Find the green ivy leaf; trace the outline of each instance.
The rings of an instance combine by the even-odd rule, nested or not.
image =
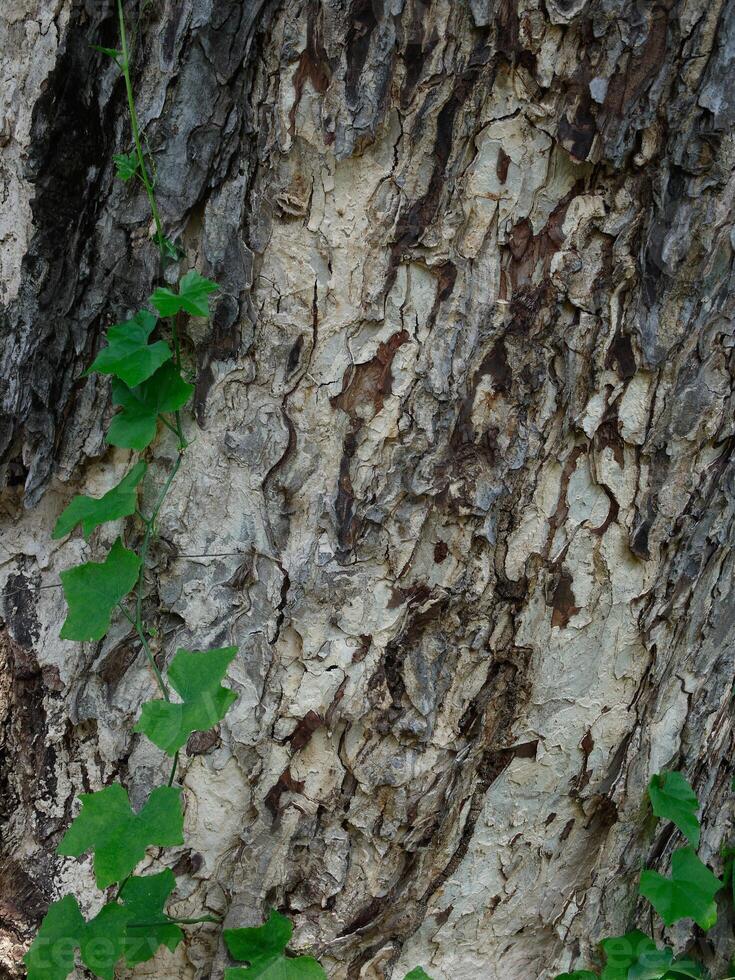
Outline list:
[[[698,818],[699,802],[689,782],[677,771],[666,771],[652,776],[648,788],[648,792],[654,814],[660,818],[671,820],[686,837],[693,847],[698,847],[700,838],[700,823]]]
[[[115,784],[98,792],[80,795],[83,807],[62,840],[58,848],[58,854],[77,857],[89,850],[94,850],[94,867],[97,884],[101,889],[128,876],[143,858],[149,845],[170,846],[183,843],[183,817],[180,798],[181,787],[162,786],[153,790],[141,811],[137,815],[131,809],[127,792],[121,785]]]
[[[173,261],[178,261],[184,257],[185,253],[182,248],[178,245],[170,238],[164,237],[161,242],[164,253],[166,259]]]
[[[166,412],[175,412],[187,402],[193,391],[193,386],[184,381],[173,363],[169,361],[161,366],[154,375],[140,385],[131,389],[118,379],[113,379],[112,386],[113,404],[123,409],[113,418],[106,440],[112,445],[139,450],[146,448],[155,437],[159,415]]]
[[[668,927],[682,918],[692,918],[705,932],[716,923],[717,913],[714,896],[724,885],[698,858],[692,847],[677,849],[672,856],[672,877],[668,878],[650,870],[644,870],[641,875],[639,893],[650,901]]]
[[[121,66],[123,56],[123,52],[119,50],[106,47],[95,44],[91,44],[90,47],[95,50],[109,57],[113,60],[120,66]]]
[[[116,168],[116,175],[121,181],[126,182],[135,177],[138,172],[139,164],[138,156],[136,151],[132,150],[129,154],[113,154],[113,158]]]
[[[168,679],[172,687],[182,697],[182,703],[173,703],[160,699],[150,701],[143,705],[140,719],[134,730],[145,734],[160,749],[172,756],[183,746],[194,731],[206,731],[221,721],[228,709],[238,696],[234,691],[220,684],[237,652],[236,646],[202,652],[179,649],[167,672]]]
[[[141,461],[135,465],[117,485],[100,498],[93,498],[83,495],[76,495],[62,513],[56,523],[52,537],[57,540],[71,532],[77,525],[81,523],[84,536],[88,537],[96,527],[103,523],[116,520],[134,513],[137,505],[136,489],[146,471],[146,463]]]
[[[24,958],[28,973],[29,980],[64,980],[75,967],[75,953],[86,925],[76,900],[73,896],[68,895],[50,906],[36,937]]]
[[[266,923],[257,928],[224,929],[224,940],[233,959],[250,964],[245,968],[227,968],[224,980],[327,980],[325,971],[314,958],[306,956],[291,958],[285,956],[285,949],[292,935],[293,925],[287,918],[272,910]]]
[[[97,976],[106,980],[113,980],[115,966],[123,952],[128,912],[120,905],[113,903],[104,906],[98,915],[88,923],[83,918],[76,899],[69,894],[50,906],[35,940],[24,958],[28,971],[28,980],[64,980],[75,967],[75,951],[80,950],[82,962]]]
[[[637,929],[624,935],[603,940],[600,944],[606,957],[606,963],[601,975],[601,980],[658,980],[667,974],[673,959],[673,952],[667,948],[660,950],[650,938]]]
[[[130,388],[137,386],[154,374],[159,367],[174,355],[165,340],[149,344],[148,339],[159,320],[147,310],[141,310],[130,320],[111,326],[107,332],[108,346],[101,350],[94,362],[85,374],[93,373],[112,374],[124,382]]]
[[[79,641],[98,640],[102,638],[109,627],[112,610],[117,604],[137,583],[141,560],[137,554],[126,549],[119,537],[103,563],[89,562],[62,572],[60,576],[69,612],[60,633],[60,638]]]
[[[569,972],[558,975],[554,980],[599,980],[598,975],[588,970],[576,970],[570,973]]]
[[[129,914],[125,947],[126,963],[131,967],[148,960],[154,956],[158,948],[164,944],[172,953],[183,938],[183,931],[164,914],[163,908],[176,883],[174,874],[169,868],[158,874],[130,878],[123,887],[120,893],[120,897]]]
[[[152,303],[163,317],[173,316],[182,309],[193,316],[202,317],[209,317],[209,304],[208,295],[219,288],[217,284],[210,280],[203,277],[195,270],[191,270],[180,279],[178,294],[167,288],[163,287],[156,289],[151,298]]]
[[[405,976],[404,980],[432,980],[429,976],[424,970],[423,968],[419,966],[413,969]]]

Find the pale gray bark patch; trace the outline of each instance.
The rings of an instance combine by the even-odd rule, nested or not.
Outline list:
[[[545,977],[590,962],[597,939],[649,921],[636,892],[642,862],[663,868],[678,838],[645,818],[644,785],[664,765],[683,768],[704,802],[702,856],[720,871],[719,844],[732,838],[733,515],[732,390],[733,4],[615,0],[376,0],[230,3],[189,0],[144,6],[134,75],[167,228],[223,287],[210,323],[186,323],[185,357],[197,374],[195,442],[164,513],[149,572],[148,618],[159,628],[161,663],[178,647],[236,643],[242,650],[230,673],[241,698],[213,737],[192,739],[186,752],[187,847],[159,859],[177,867],[181,914],[207,908],[251,925],[273,904],[295,919],[297,945],[322,956],[333,978],[399,978],[419,962],[438,980]],[[36,103],[26,179],[33,190],[32,223],[18,291],[3,313],[4,623],[0,693],[9,776],[1,786],[4,861],[26,857],[3,878],[0,960],[11,975],[46,903],[71,887],[89,902],[90,864],[55,860],[52,851],[71,814],[73,794],[122,778],[139,802],[164,771],[159,754],[130,731],[151,680],[123,621],[96,647],[60,642],[59,570],[108,546],[119,529],[103,528],[91,541],[50,542],[54,518],[75,490],[103,493],[124,470],[128,454],[104,450],[107,384],[81,377],[105,326],[144,300],[158,274],[143,193],[114,182],[111,154],[129,147],[121,87],[87,42],[114,43],[114,20],[103,3],[48,5],[60,36],[54,66]],[[162,955],[138,976],[220,977],[225,957],[216,930],[198,929],[173,962]],[[731,952],[726,917],[697,947],[718,970]],[[150,456],[153,483],[174,449],[164,433]],[[682,951],[696,939],[685,922],[666,935]]]

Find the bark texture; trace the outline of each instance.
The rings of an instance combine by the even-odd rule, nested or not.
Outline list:
[[[649,919],[636,894],[640,863],[663,867],[676,840],[649,822],[642,800],[648,777],[666,765],[684,769],[704,802],[702,856],[720,870],[719,844],[732,838],[735,479],[733,257],[735,2],[724,0],[157,0],[137,6],[136,85],[167,229],[223,287],[211,324],[188,323],[185,352],[197,374],[195,440],[165,510],[149,573],[149,621],[158,627],[162,663],[180,646],[239,645],[231,676],[241,697],[216,736],[192,739],[185,758],[188,846],[162,856],[178,872],[177,912],[222,911],[229,925],[255,923],[270,903],[295,919],[297,944],[320,955],[334,980],[399,978],[420,962],[436,980],[527,980],[590,963],[595,941]],[[146,298],[158,272],[143,193],[113,180],[112,153],[128,149],[129,134],[118,72],[88,45],[116,43],[110,5],[90,0],[5,0],[0,13],[0,215],[1,520],[0,775],[0,972],[20,977],[19,958],[48,902],[71,888],[92,908],[90,863],[53,856],[77,794],[123,778],[138,802],[165,770],[159,754],[130,729],[153,681],[123,620],[100,645],[63,643],[59,570],[102,551],[119,529],[52,543],[52,523],[73,492],[101,493],[123,474],[128,454],[104,448],[102,422],[110,410],[107,383],[82,376],[108,324]],[[219,978],[225,963],[217,931],[206,926],[133,976]],[[722,967],[730,950],[727,911],[707,938],[678,926],[667,937]],[[164,432],[148,456],[154,477],[174,448]]]

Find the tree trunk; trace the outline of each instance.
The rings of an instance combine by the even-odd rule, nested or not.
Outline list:
[[[241,696],[215,737],[193,738],[185,756],[187,846],[161,856],[177,872],[179,914],[224,913],[228,925],[257,923],[271,904],[294,919],[296,945],[321,957],[331,978],[398,979],[419,963],[437,980],[525,980],[592,963],[595,941],[649,920],[636,888],[641,863],[664,868],[676,839],[645,816],[646,780],[665,765],[683,769],[703,801],[702,858],[721,871],[718,847],[732,837],[735,486],[732,299],[735,84],[735,2],[716,0],[156,0],[128,9],[136,21],[135,84],[167,230],[223,289],[211,323],[190,321],[184,347],[196,380],[194,442],[166,505],[150,569],[148,611],[164,662],[178,646],[239,645],[230,680]],[[131,730],[141,703],[154,694],[150,675],[123,619],[100,645],[61,642],[60,570],[103,551],[121,529],[110,524],[90,539],[50,540],[54,521],[74,492],[101,493],[123,474],[131,455],[102,443],[110,389],[104,378],[82,377],[108,324],[144,301],[159,275],[143,189],[114,180],[112,154],[130,149],[123,91],[116,68],[88,45],[116,45],[114,11],[102,0],[5,0],[1,11],[0,292],[2,330],[0,744],[6,757],[0,780],[0,972],[21,977],[20,958],[49,902],[70,889],[94,909],[90,862],[55,857],[76,794],[122,779],[138,803],[165,771],[160,754]],[[201,926],[134,976],[221,978],[224,959],[217,927]],[[679,950],[694,942],[717,969],[727,961],[728,915],[705,939],[680,924],[666,935]],[[163,433],[150,453],[149,498],[175,445]]]

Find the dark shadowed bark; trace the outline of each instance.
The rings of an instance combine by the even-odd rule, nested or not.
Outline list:
[[[271,904],[295,919],[297,944],[321,957],[336,980],[398,978],[419,962],[438,980],[525,980],[588,964],[597,939],[649,920],[636,895],[640,863],[664,867],[677,840],[649,821],[642,799],[649,775],[668,765],[684,770],[704,803],[702,857],[720,871],[719,845],[732,837],[735,484],[732,303],[735,80],[735,4],[726,0],[156,0],[128,10],[136,22],[135,85],[167,231],[223,289],[211,321],[184,324],[186,361],[196,376],[194,443],[165,510],[149,574],[149,612],[165,663],[178,645],[238,644],[231,677],[241,697],[215,737],[192,739],[184,759],[188,845],[162,856],[178,872],[177,912],[222,912],[230,925],[256,923]],[[58,571],[105,548],[120,528],[52,543],[52,524],[73,492],[101,493],[125,471],[130,455],[103,445],[110,390],[101,377],[82,378],[107,325],[145,300],[160,275],[143,191],[113,180],[112,154],[130,148],[123,91],[116,69],[88,45],[117,43],[111,7],[91,0],[7,0],[0,13],[0,180],[5,203],[0,220],[0,409],[2,628],[0,635],[0,970],[19,977],[19,959],[48,903],[66,890],[92,898],[90,864],[53,856],[76,794],[122,778],[139,801],[163,772],[160,755],[130,730],[151,681],[124,620],[98,646],[58,640],[64,610]],[[204,926],[134,976],[219,978],[223,962],[217,929]],[[728,954],[728,917],[706,937],[679,925],[666,938],[722,967]],[[164,432],[148,455],[152,475],[174,449]]]

